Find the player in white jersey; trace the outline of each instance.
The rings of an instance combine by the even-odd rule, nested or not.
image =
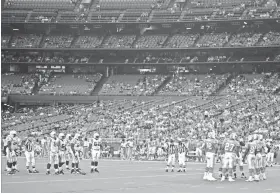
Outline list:
[[[56,131],[55,133],[54,131],[50,133],[49,148],[49,160],[47,166],[47,173],[45,174],[49,175],[50,173],[50,168],[52,163],[54,164],[55,174],[56,175],[60,174],[59,173],[58,171],[59,155],[59,151],[58,147],[59,143],[59,139],[56,136]]]
[[[72,165],[71,174],[73,174],[73,173],[85,175],[87,173],[82,172],[79,167],[79,164],[82,156],[81,155],[83,152],[83,147],[81,145],[81,135],[78,133],[76,133],[74,137],[71,141],[71,149]]]
[[[34,139],[31,134],[30,134],[26,140],[26,141],[24,145],[25,150],[26,164],[26,168],[28,173],[40,173],[36,170],[35,165],[35,158],[34,154],[35,150],[35,146]],[[31,162],[32,169],[32,171],[29,167],[29,166]]]
[[[71,148],[71,144],[72,136],[71,134],[67,134],[65,139],[66,145],[66,151],[65,155],[66,163],[66,169],[69,170],[70,170],[69,165],[71,158],[71,152],[72,152]]]
[[[59,137],[59,174],[64,174],[62,166],[63,166],[63,165],[66,161],[66,141],[64,133],[60,133],[58,137]]]
[[[95,170],[95,172],[99,172],[97,168],[99,159],[100,158],[101,144],[101,138],[99,138],[99,134],[97,133],[95,133],[94,136],[95,137],[90,140],[89,151],[90,149],[92,157],[91,166],[91,172],[92,174]]]
[[[134,148],[133,144],[134,146],[133,142],[133,138],[131,136],[128,140],[127,145],[127,160],[128,158],[131,162],[133,153],[132,154],[133,151],[133,146]]]
[[[20,141],[20,140],[17,136],[16,131],[11,131],[9,137],[8,135],[6,139],[7,143],[6,154],[8,165],[7,171],[8,175],[11,175],[15,173],[16,171],[19,172],[17,169],[17,156],[18,148]]]

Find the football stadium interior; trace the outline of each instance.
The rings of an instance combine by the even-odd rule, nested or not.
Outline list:
[[[91,136],[97,131],[116,151],[122,138],[132,137],[138,141],[151,138],[178,137],[206,137],[206,132],[202,129],[214,127],[220,134],[225,134],[234,128],[239,135],[245,138],[252,133],[261,133],[279,143],[280,135],[280,0],[2,0],[1,15],[1,131],[2,135],[13,130],[22,138],[33,132],[38,138],[53,131],[67,133],[79,132]],[[42,173],[29,177],[24,171],[24,164],[18,176],[2,178],[2,191],[11,192],[236,192],[271,192],[280,192],[277,185],[279,166],[269,170],[270,179],[255,186],[236,181],[236,185],[204,183],[200,180],[205,167],[200,163],[191,163],[187,174],[164,174],[164,161],[148,161],[144,162],[114,161],[105,159],[99,177],[82,177],[60,176],[55,178],[47,177]],[[45,159],[41,157],[37,166],[40,171],[44,171]],[[83,169],[87,168],[87,160],[82,160]],[[5,167],[2,163],[2,176]]]

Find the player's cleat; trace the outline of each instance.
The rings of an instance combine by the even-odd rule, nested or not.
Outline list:
[[[48,171],[47,170],[46,175],[50,175],[50,171]]]
[[[228,181],[230,182],[234,182],[235,180],[230,176],[229,175]]]
[[[258,182],[260,181],[259,175],[255,175],[255,181]]]
[[[216,180],[213,176],[209,176],[207,180],[210,181],[216,181]]]
[[[222,176],[221,181],[221,182],[225,181],[225,176]]]
[[[59,170],[59,174],[64,175],[64,173],[62,169],[60,172]]]
[[[208,173],[205,172],[203,178],[203,180],[208,180]]]
[[[263,180],[264,180],[268,179],[267,178],[265,173],[264,172],[262,176]]]
[[[14,172],[10,171],[6,173],[8,174],[6,175],[14,175]]]
[[[263,179],[263,177],[262,172],[259,176],[259,180],[262,181]]]
[[[248,182],[253,182],[254,180],[252,176],[248,176],[250,177],[245,181]]]
[[[235,173],[234,172],[234,177],[232,178],[236,179],[237,178],[237,174]]]
[[[168,172],[168,169],[166,169],[165,172]]]
[[[20,172],[20,171],[16,169],[12,169],[12,170],[15,174],[15,172]]]
[[[55,175],[59,175],[59,172],[58,171],[53,174]]]
[[[270,166],[271,167],[273,167],[272,163]]]
[[[99,173],[99,171],[96,167],[95,172]]]
[[[66,170],[70,170],[69,166],[68,168],[67,166]]]
[[[32,174],[30,173],[33,173],[33,171],[29,169],[28,172],[28,173]]]
[[[186,169],[184,169],[183,172],[186,172]]]
[[[92,168],[90,172],[93,173],[94,173],[94,169]]]
[[[75,174],[76,172],[73,168],[71,171],[71,174]]]
[[[39,173],[39,171],[35,169],[35,170],[32,171],[32,173]]]
[[[171,172],[174,172],[174,169],[172,169]]]
[[[246,178],[245,174],[243,172],[241,175],[241,178]]]
[[[182,172],[180,168],[177,172]]]

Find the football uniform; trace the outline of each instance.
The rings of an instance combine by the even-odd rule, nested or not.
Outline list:
[[[269,148],[269,153],[267,155],[267,162],[271,164],[273,163],[274,159],[274,155],[275,153],[274,148],[275,146],[274,145],[270,145]]]
[[[29,140],[26,140],[25,144],[24,148],[25,146],[25,152],[26,162],[26,166],[30,167],[29,166],[30,162],[32,166],[35,166],[35,158],[34,153],[35,149],[35,145],[33,141],[28,139]]]
[[[265,160],[263,160],[263,155],[265,159],[265,148],[266,146],[264,142],[262,141],[256,141],[256,157],[255,168],[260,168],[265,167]]]
[[[20,141],[21,140],[17,137],[8,136],[6,140],[7,142],[6,154],[7,160],[10,164],[11,163],[17,162],[17,154],[19,146]]]
[[[120,154],[122,159],[125,159],[125,153],[126,145],[127,143],[123,141],[122,143],[121,141],[120,150]]]
[[[128,159],[132,159],[133,145],[133,141],[131,140],[130,139],[127,143],[127,157]]]
[[[99,137],[98,139],[92,138],[90,141],[91,146],[90,146],[92,157],[92,161],[98,161],[100,157],[101,147],[101,140]]]
[[[236,160],[236,154],[239,148],[240,144],[235,140],[228,139],[230,140],[226,140],[223,145],[225,154],[224,153],[223,162],[223,168],[225,169],[229,168],[229,169],[233,168],[234,164],[234,163]]]
[[[67,141],[68,140],[63,139],[65,140],[60,139],[59,142],[59,163],[65,163],[66,161],[66,155],[67,147],[66,149]]]
[[[57,138],[58,139],[54,138],[50,138],[49,141],[49,164],[53,164],[51,163],[58,164],[59,162],[59,139]]]
[[[251,169],[255,169],[256,152],[256,142],[248,142],[248,143],[246,147],[246,151],[248,154],[247,160],[248,162],[248,168]]]
[[[215,159],[215,155],[217,152],[218,147],[216,146],[218,146],[218,142],[214,139],[206,139],[203,145],[203,149],[205,150],[206,156],[207,167],[209,168],[213,168],[214,167]]]
[[[200,158],[202,160],[201,156],[202,158],[202,151],[201,146],[202,148],[203,142],[201,140],[197,140],[199,141],[196,141],[196,155],[198,162]]]

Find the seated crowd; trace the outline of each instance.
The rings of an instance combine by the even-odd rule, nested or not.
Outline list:
[[[200,48],[209,47],[241,47],[264,46],[279,46],[280,44],[279,32],[270,31],[265,33],[248,32],[230,33],[225,32],[223,33],[214,33],[216,32],[202,34],[194,33],[183,33],[171,35],[145,35],[137,36],[134,34],[121,34],[104,36],[98,35],[88,35],[78,36],[75,40],[75,37],[71,35],[53,35],[45,36],[43,40],[43,35],[27,34],[17,34],[12,36],[3,34],[2,39],[2,47],[5,48],[9,47],[14,48],[40,48],[38,47],[47,48],[88,48],[86,49],[95,48],[171,48],[189,48],[196,47]]]

